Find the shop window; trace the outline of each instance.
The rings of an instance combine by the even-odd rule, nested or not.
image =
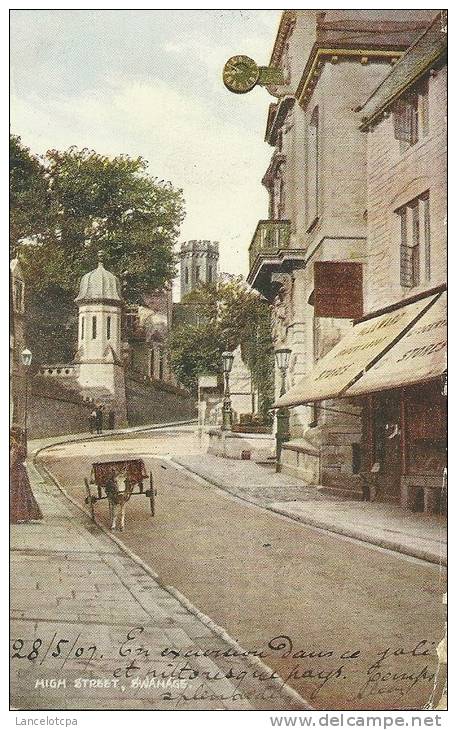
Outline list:
[[[352,470],[353,474],[359,474],[361,470],[362,458],[362,454],[361,445],[358,443],[352,443]]]
[[[423,278],[426,282],[431,278],[430,245],[430,215],[429,192],[427,191],[396,211],[400,221],[400,286],[411,288],[418,286]],[[420,272],[423,267],[423,276]]]
[[[396,104],[394,112],[394,134],[396,139],[400,141],[401,152],[416,144],[420,139],[428,134],[429,130],[428,78],[407,92],[400,98]]]

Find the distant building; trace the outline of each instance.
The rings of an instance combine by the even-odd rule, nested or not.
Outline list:
[[[217,280],[219,271],[219,243],[215,241],[203,240],[193,240],[181,243],[180,258],[181,299],[187,294],[197,287],[201,283],[212,283]]]
[[[130,370],[152,379],[168,382],[172,384],[176,382],[169,365],[168,348],[167,341],[173,317],[172,287],[168,285],[161,289],[143,297],[143,305],[128,306],[125,311],[124,326],[123,360],[126,367]]]

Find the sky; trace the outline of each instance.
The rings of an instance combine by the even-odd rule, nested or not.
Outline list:
[[[268,106],[273,100],[264,88],[257,87],[247,95],[235,95],[225,89],[220,75],[227,58],[240,52],[254,58],[260,66],[268,64],[280,17],[279,10],[12,10],[11,15],[11,128],[34,153],[41,154],[50,148],[87,147],[111,156],[123,153],[148,159],[150,173],[183,189],[187,212],[179,240],[204,239],[220,241],[220,270],[246,275],[248,270],[248,248],[258,220],[267,217],[267,194],[260,182],[273,151],[263,140]]]

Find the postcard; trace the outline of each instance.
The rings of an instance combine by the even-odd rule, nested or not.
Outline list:
[[[447,13],[443,9],[337,9],[275,10],[17,9],[11,11],[10,257],[10,693],[18,724],[28,711],[137,710],[269,711],[278,726],[289,713],[415,711],[418,718],[447,709],[447,231]]]

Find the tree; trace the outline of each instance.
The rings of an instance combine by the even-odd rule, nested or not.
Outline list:
[[[233,282],[205,284],[200,286],[187,295],[183,301],[188,304],[194,304],[198,311],[198,324],[180,325],[173,329],[169,340],[170,360],[175,373],[182,384],[192,390],[196,390],[199,374],[218,374],[221,370],[221,355],[224,350],[233,350],[240,346],[244,362],[250,369],[254,387],[259,391],[259,411],[265,417],[273,402],[274,378],[274,355],[270,324],[270,311],[267,302],[255,291],[248,289],[241,278]]]
[[[49,205],[48,188],[43,165],[37,157],[31,154],[30,150],[22,145],[19,137],[10,135],[10,257],[15,258],[20,240],[43,235],[46,229]]]
[[[144,294],[160,288],[174,276],[176,263],[173,249],[184,214],[184,204],[181,190],[175,190],[169,182],[158,181],[147,173],[148,162],[141,157],[132,158],[124,154],[110,159],[91,150],[72,147],[65,151],[50,150],[39,160],[20,144],[20,138],[14,138],[14,153],[24,169],[24,191],[15,197],[15,216],[21,224],[15,226],[15,247],[20,256],[28,290],[29,335],[41,360],[72,358],[75,339],[75,308],[73,302],[79,280],[84,273],[95,267],[99,250],[103,251],[104,265],[121,278],[124,298],[131,304],[141,303]],[[34,225],[33,214],[29,216],[22,202],[28,198],[34,199],[37,178],[45,181],[45,225]],[[49,311],[53,311],[53,318],[48,317]]]

